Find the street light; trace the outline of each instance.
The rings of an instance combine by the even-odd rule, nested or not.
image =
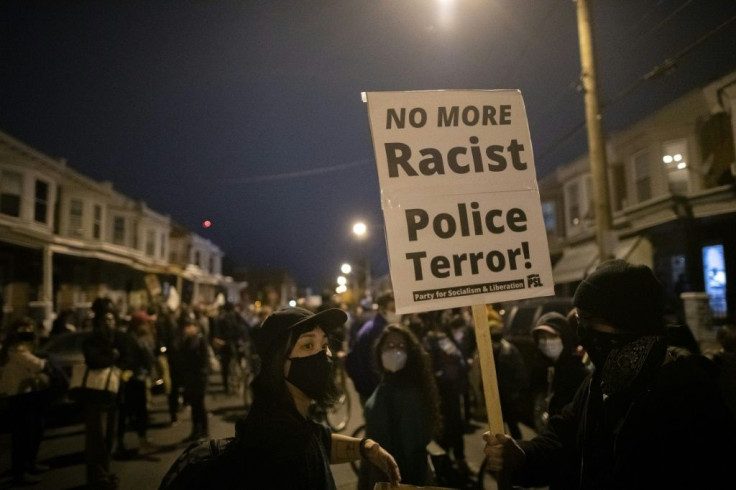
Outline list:
[[[363,254],[365,279],[364,292],[366,299],[372,300],[372,283],[370,263],[369,255],[366,251],[363,245]],[[362,221],[356,221],[352,227],[352,232],[360,242],[364,242],[368,235],[368,225]],[[345,266],[351,267],[349,264],[343,264],[343,268]],[[344,273],[350,273],[343,270]]]

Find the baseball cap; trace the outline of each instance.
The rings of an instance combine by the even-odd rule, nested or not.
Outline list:
[[[297,328],[307,330],[319,326],[328,334],[343,325],[347,320],[347,314],[339,308],[331,308],[315,313],[302,307],[289,307],[277,311],[268,316],[254,332],[254,341],[258,354],[263,357],[271,353],[278,344],[285,339],[290,331]]]

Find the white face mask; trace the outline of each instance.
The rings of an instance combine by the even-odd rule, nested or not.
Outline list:
[[[389,349],[382,352],[381,358],[384,369],[390,372],[397,372],[405,367],[407,359],[407,352],[402,349]]]
[[[538,342],[538,346],[541,352],[547,357],[553,361],[557,361],[563,349],[563,343],[561,338],[554,338],[552,339],[543,339]]]

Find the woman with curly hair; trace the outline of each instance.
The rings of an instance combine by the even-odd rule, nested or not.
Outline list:
[[[394,456],[401,470],[402,482],[419,486],[431,483],[426,445],[439,433],[441,422],[438,394],[431,368],[431,362],[421,343],[409,329],[396,324],[389,324],[379,338],[375,347],[376,364],[380,369],[382,376],[380,384],[366,402],[364,409],[366,436],[376,441]],[[384,476],[368,465],[361,465],[358,489],[373,489],[376,482],[387,480]]]

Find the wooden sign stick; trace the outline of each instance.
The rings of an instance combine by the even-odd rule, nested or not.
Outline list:
[[[488,321],[486,304],[472,306],[472,311],[479,357],[485,404],[487,412],[490,434],[505,433],[499,395],[497,378],[490,331]]]

